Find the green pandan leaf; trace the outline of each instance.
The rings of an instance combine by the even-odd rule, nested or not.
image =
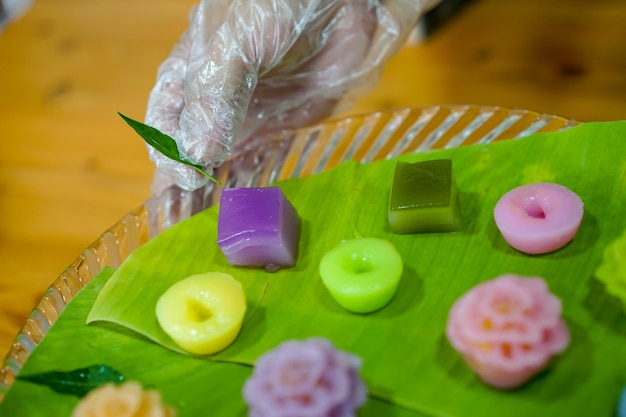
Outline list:
[[[201,165],[193,163],[186,159],[181,157],[176,143],[174,139],[155,128],[128,117],[118,112],[118,113],[127,124],[134,129],[137,134],[147,143],[165,156],[173,160],[191,167],[200,173],[208,177],[209,179],[217,184],[222,184],[218,180],[207,172]]]
[[[87,367],[65,372],[57,371],[51,371],[42,373],[26,375],[19,375],[18,379],[41,385],[47,386],[56,392],[63,394],[68,394],[82,397],[92,390],[108,383],[118,384],[124,382],[125,377],[116,370],[106,365],[101,364],[98,364]]]
[[[216,244],[217,207],[213,207],[170,229],[134,252],[112,277],[98,297],[89,316],[89,322],[105,322],[136,331],[173,351],[178,349],[161,331],[152,313],[157,299],[168,286],[194,272],[219,271],[230,273],[243,283],[252,308],[248,311],[240,335],[232,345],[212,358],[222,362],[252,364],[261,354],[287,339],[321,336],[331,339],[341,348],[363,357],[363,372],[373,397],[425,414],[463,417],[597,415],[610,415],[626,374],[626,318],[593,276],[604,249],[626,225],[623,203],[626,192],[626,123],[589,123],[559,133],[543,134],[515,141],[414,154],[401,158],[409,162],[448,158],[454,163],[464,228],[460,232],[396,235],[389,230],[386,213],[395,159],[364,165],[348,162],[324,174],[278,183],[303,220],[298,266],[269,274],[263,270],[229,266]],[[515,392],[501,392],[483,385],[446,341],[444,330],[448,311],[453,302],[474,285],[504,273],[544,277],[552,291],[563,300],[563,312],[572,334],[572,345],[548,370]],[[508,246],[493,223],[493,208],[502,194],[519,185],[539,181],[557,182],[575,191],[585,203],[585,213],[579,232],[571,243],[555,253],[538,256],[527,256]],[[405,260],[405,271],[394,299],[386,308],[368,315],[353,315],[337,305],[319,280],[318,269],[321,256],[342,241],[358,235],[390,240]]]

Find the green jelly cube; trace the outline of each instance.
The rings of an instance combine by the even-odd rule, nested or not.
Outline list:
[[[461,220],[458,193],[452,173],[452,161],[448,159],[440,159],[414,163],[398,162],[396,166],[390,198],[388,217],[391,230],[396,233],[439,232],[460,230],[461,226]]]

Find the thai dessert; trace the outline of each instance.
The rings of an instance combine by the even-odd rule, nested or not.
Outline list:
[[[455,302],[450,311],[446,330],[446,334],[452,345],[462,355],[469,366],[488,384],[498,388],[508,389],[519,387],[550,364],[554,356],[565,350],[571,340],[567,326],[561,317],[561,301],[550,292],[544,280],[537,277],[522,277],[512,274],[506,274],[492,280],[486,281],[474,287]]]
[[[605,252],[626,228],[623,210],[626,123],[589,123],[555,133],[483,145],[411,153],[366,163],[343,162],[312,176],[298,158],[326,145],[290,145],[277,148],[282,165],[263,177],[268,184],[246,184],[252,189],[271,190],[274,208],[288,201],[298,218],[297,256],[290,267],[265,259],[256,265],[233,264],[219,245],[221,201],[173,225],[137,248],[114,269],[104,268],[81,289],[51,290],[49,300],[72,299],[26,360],[0,402],[0,415],[15,417],[68,417],[84,400],[111,385],[148,393],[157,391],[165,410],[175,410],[177,417],[216,416],[275,416],[287,413],[311,417],[342,416],[429,417],[443,415],[462,417],[612,415],[626,380],[624,307],[596,276]],[[503,195],[521,184],[554,183],[575,191],[585,208],[574,239],[559,249],[535,257],[513,248],[503,238],[494,219],[494,208]],[[389,204],[397,162],[412,164],[449,159],[454,167],[454,182],[463,216],[462,228],[449,232],[395,233],[388,223]],[[215,346],[196,350],[169,328],[183,327],[200,336],[215,323]],[[47,320],[39,309],[15,346],[24,346],[37,335],[33,323]],[[268,242],[287,242],[276,237],[294,228],[276,229],[277,219],[268,233],[265,221],[258,224]],[[102,251],[85,254],[84,268],[95,268]],[[254,238],[257,224],[232,224]],[[368,285],[342,293],[362,276]],[[293,168],[298,178],[281,178],[278,173]],[[165,206],[183,212],[193,203]],[[322,258],[336,250],[336,255],[321,269]],[[227,189],[244,187],[219,177]],[[355,147],[355,153],[371,155],[382,149],[365,150]],[[326,154],[316,165],[338,159]],[[232,163],[250,167],[245,157]],[[610,275],[621,264],[610,261]],[[134,218],[123,223],[129,229],[136,225]],[[220,327],[222,316],[234,326]],[[350,144],[341,144],[342,152],[350,153]],[[25,354],[25,347],[7,363]]]

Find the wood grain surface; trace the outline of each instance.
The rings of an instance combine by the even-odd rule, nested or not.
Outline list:
[[[117,110],[142,119],[156,70],[186,26],[187,15],[194,0],[101,0],[97,1],[61,0],[37,0],[31,10],[0,33],[0,292],[0,352],[7,352],[17,331],[46,288],[80,252],[123,215],[149,198],[149,185],[153,169],[142,143],[117,115]],[[622,0],[475,0],[444,26],[417,45],[406,46],[386,67],[379,84],[346,113],[353,114],[398,107],[449,104],[493,105],[534,110],[584,121],[625,119],[626,104],[626,3]]]

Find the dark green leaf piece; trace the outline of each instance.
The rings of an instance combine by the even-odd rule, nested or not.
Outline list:
[[[120,384],[126,378],[115,369],[105,365],[97,364],[67,372],[55,371],[48,372],[30,375],[18,376],[19,379],[41,385],[47,386],[57,393],[74,395],[80,397],[84,396],[90,391],[108,383]]]
[[[177,145],[174,139],[155,128],[128,117],[118,112],[118,113],[128,125],[134,129],[137,134],[149,145],[167,157],[173,160],[191,167],[202,174],[206,176],[212,181],[217,184],[221,184],[221,182],[207,172],[201,165],[195,164],[181,157],[179,153]]]

